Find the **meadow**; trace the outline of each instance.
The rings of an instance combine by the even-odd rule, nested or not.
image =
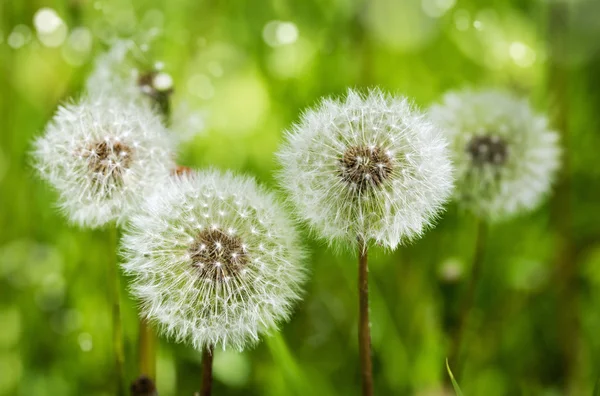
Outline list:
[[[460,357],[451,367],[466,396],[527,396],[592,395],[600,375],[600,131],[600,3],[596,0],[364,0],[245,1],[143,0],[26,0],[0,2],[0,395],[113,395],[115,383],[106,261],[115,256],[113,236],[104,228],[92,230],[72,224],[57,209],[59,195],[37,175],[32,158],[33,145],[61,103],[79,100],[97,59],[118,39],[134,43],[138,61],[167,72],[173,81],[171,133],[177,135],[177,164],[195,169],[230,170],[249,175],[284,199],[275,177],[281,169],[275,155],[285,138],[284,132],[323,97],[344,97],[349,87],[364,91],[374,87],[408,98],[424,111],[452,90],[488,88],[507,90],[528,100],[535,112],[546,115],[551,129],[560,134],[561,167],[539,206],[487,225],[484,246],[477,243],[481,222],[452,199],[423,237],[392,250],[375,246],[369,252],[370,317],[375,395],[453,396],[446,365],[470,283],[474,258],[481,259],[469,319],[462,335]],[[245,351],[215,349],[213,368],[214,395],[360,395],[359,352],[357,341],[357,254],[351,249],[333,248],[302,226],[301,239],[307,250],[308,281],[289,321]],[[156,385],[160,396],[195,394],[200,388],[202,352],[160,336],[156,364]],[[138,304],[129,291],[131,277],[120,273],[126,378],[131,383],[138,375]]]

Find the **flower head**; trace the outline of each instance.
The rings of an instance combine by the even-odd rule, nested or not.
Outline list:
[[[434,218],[449,195],[452,187],[451,165],[445,142],[431,124],[403,98],[397,98],[372,89],[366,96],[350,90],[344,100],[324,99],[316,109],[308,110],[287,135],[287,141],[278,154],[283,169],[280,175],[280,181],[301,216],[324,238],[352,243],[359,238],[366,241],[371,240],[393,249],[401,242],[419,236]]]
[[[185,101],[179,101],[175,107],[171,105],[174,88],[174,82],[172,76],[163,70],[163,65],[160,61],[153,64],[148,60],[146,55],[133,40],[116,40],[111,46],[108,51],[99,55],[95,62],[94,68],[86,82],[86,91],[90,96],[108,95],[122,98],[123,100],[136,101],[155,106],[159,112],[165,115],[169,113],[170,136],[178,143],[189,141],[204,130],[204,120],[205,116],[192,107]]]
[[[117,96],[131,100],[139,100],[142,96],[144,83],[148,83],[148,79],[142,79],[138,70],[140,62],[136,62],[137,57],[136,44],[131,40],[116,40],[112,45],[107,52],[100,54],[94,62],[94,67],[86,82],[86,92],[93,96],[106,95]]]
[[[299,299],[300,287],[304,280],[304,271],[300,265],[303,255],[296,230],[272,195],[257,186],[254,180],[214,171],[188,172],[174,177],[145,201],[140,211],[132,217],[123,239],[126,272],[134,276],[132,291],[142,302],[142,314],[159,325],[158,329],[179,341],[187,341],[199,349],[205,346],[219,345],[240,349],[259,340],[259,335],[277,327],[279,322],[289,317],[293,303]]]
[[[458,204],[479,216],[493,221],[510,216],[520,211],[534,208],[548,191],[559,166],[560,150],[558,144],[558,134],[549,129],[547,119],[542,116],[535,114],[527,102],[506,92],[491,90],[475,91],[465,90],[446,94],[441,103],[432,106],[429,113],[433,121],[442,128],[451,143],[456,170],[457,186],[455,193]]]
[[[136,205],[141,196],[168,178],[173,166],[170,143],[159,118],[147,107],[115,99],[105,98],[84,98],[77,103],[61,106],[47,127],[44,135],[36,141],[34,154],[35,164],[40,173],[60,194],[60,206],[70,220],[82,226],[99,227],[109,222],[123,220]]]

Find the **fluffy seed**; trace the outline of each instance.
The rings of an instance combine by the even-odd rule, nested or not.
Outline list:
[[[415,239],[431,224],[449,195],[452,187],[451,166],[445,140],[440,135],[437,129],[404,99],[390,96],[376,89],[364,95],[351,90],[343,100],[325,99],[315,108],[306,111],[299,122],[287,133],[285,143],[278,154],[282,169],[279,179],[281,185],[287,190],[290,201],[297,210],[299,217],[306,220],[317,234],[331,242],[340,241],[346,246],[355,244],[358,238],[394,248],[403,241]]]
[[[451,143],[453,159],[456,169],[457,186],[455,196],[458,205],[490,221],[500,220],[536,207],[549,190],[559,165],[560,149],[558,143],[558,134],[549,129],[546,117],[535,114],[527,102],[503,91],[487,90],[478,91],[464,90],[446,94],[441,103],[432,106],[429,112],[432,119],[444,132]]]

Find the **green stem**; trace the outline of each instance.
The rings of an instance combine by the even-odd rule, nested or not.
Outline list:
[[[358,250],[359,259],[358,262],[358,282],[359,304],[359,324],[358,335],[359,341],[359,353],[361,368],[362,392],[363,396],[373,396],[373,381],[371,351],[371,341],[369,315],[368,269],[368,247],[364,240],[359,237]]]
[[[160,92],[156,98],[156,103],[163,117],[164,122],[165,126],[169,127],[171,123],[171,103],[170,98],[171,92]]]
[[[457,378],[461,370],[460,356],[465,334],[467,330],[471,312],[474,304],[475,296],[478,283],[481,276],[482,265],[485,253],[485,249],[487,237],[487,225],[483,220],[477,219],[475,250],[472,261],[471,271],[471,275],[467,289],[462,301],[459,313],[457,329],[453,337],[450,353],[450,364],[454,366]]]
[[[579,264],[575,256],[575,247],[573,231],[572,195],[573,185],[569,145],[571,140],[569,109],[570,74],[577,70],[568,64],[572,39],[571,30],[571,2],[548,2],[547,37],[549,60],[547,74],[547,97],[553,110],[550,115],[552,126],[560,132],[562,144],[564,148],[561,160],[562,164],[551,203],[551,221],[557,237],[555,244],[555,282],[551,283],[557,294],[557,322],[559,357],[556,361],[560,370],[553,376],[555,383],[562,387],[563,394],[571,394],[579,369],[578,365],[581,333],[579,311],[578,278]]]
[[[139,322],[139,374],[144,375],[151,379],[156,384],[156,353],[157,341],[153,330],[149,322],[145,318],[141,318]]]
[[[108,251],[107,253],[110,258],[108,261],[108,278],[109,300],[112,306],[112,332],[116,377],[117,395],[122,396],[126,395],[127,386],[125,380],[124,360],[125,360],[123,337],[123,331],[121,318],[120,297],[120,282],[118,270],[117,253],[118,231],[115,226],[111,226],[108,232]]]

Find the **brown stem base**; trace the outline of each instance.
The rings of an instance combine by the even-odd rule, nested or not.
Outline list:
[[[212,371],[214,351],[214,347],[210,346],[211,347],[204,347],[202,355],[202,380],[200,396],[210,396],[212,392]]]

